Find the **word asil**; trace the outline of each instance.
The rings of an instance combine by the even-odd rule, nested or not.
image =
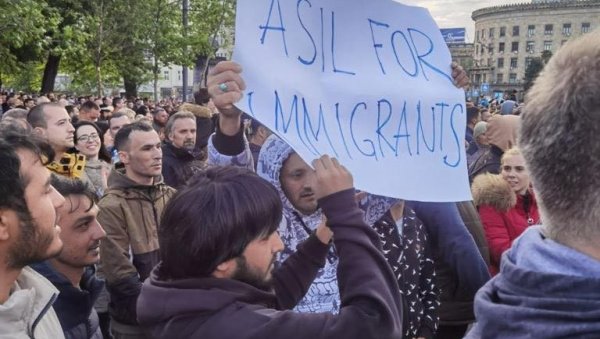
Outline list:
[[[285,137],[296,136],[308,151],[317,156],[327,153],[337,157],[341,155],[350,159],[368,158],[378,161],[390,157],[408,156],[413,157],[428,154],[439,154],[441,160],[446,166],[457,167],[461,162],[461,150],[464,146],[460,141],[459,133],[460,127],[459,116],[465,114],[463,104],[459,103],[451,105],[440,101],[425,107],[420,100],[411,105],[406,99],[394,105],[390,100],[382,98],[374,102],[362,101],[350,104],[337,102],[328,106],[321,103],[311,103],[307,98],[294,95],[290,98],[285,98],[275,89],[273,95],[274,128],[279,134]],[[253,101],[256,96],[256,92],[251,92],[247,95],[250,112],[253,116]],[[365,127],[364,121],[372,121],[371,128]]]

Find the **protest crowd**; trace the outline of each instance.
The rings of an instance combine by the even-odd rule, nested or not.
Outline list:
[[[600,31],[596,31],[569,43],[554,55],[521,103],[508,91],[502,99],[467,101],[464,146],[473,201],[437,203],[394,199],[354,189],[353,174],[335,158],[326,154],[307,163],[285,140],[237,107],[246,87],[241,65],[225,60],[212,68],[207,85],[194,95],[194,103],[165,99],[158,101],[136,98],[0,93],[0,338],[412,338],[600,338],[600,214],[599,134],[600,130]],[[457,88],[468,86],[468,76],[460,66],[452,64],[452,76]],[[378,180],[404,180],[399,177]]]

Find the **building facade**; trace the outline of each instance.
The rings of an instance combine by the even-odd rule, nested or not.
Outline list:
[[[532,59],[547,56],[548,52],[555,54],[561,46],[570,40],[600,27],[600,0],[578,0],[541,1],[537,0],[530,3],[526,3],[498,6],[479,9],[472,13],[472,18],[475,22],[474,61],[469,73],[474,88],[480,88],[483,83],[489,84],[490,92],[482,94],[492,95],[499,92],[516,91],[522,96],[525,71]]]
[[[456,62],[466,70],[472,69],[474,65],[474,58],[473,60],[474,52],[474,43],[448,43],[447,45],[452,56],[452,60]]]

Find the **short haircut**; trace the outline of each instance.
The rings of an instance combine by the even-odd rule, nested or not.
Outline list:
[[[135,131],[149,132],[154,130],[152,126],[145,122],[137,121],[130,124],[125,125],[119,130],[115,136],[114,141],[114,146],[118,151],[124,150],[127,148],[130,142],[129,138],[131,133]]]
[[[46,119],[45,114],[48,108],[59,108],[63,109],[64,107],[57,103],[47,102],[49,103],[42,103],[37,105],[30,110],[27,116],[27,122],[34,128],[38,127],[43,128],[47,128],[47,123]]]
[[[95,122],[81,120],[74,124],[74,139],[76,144],[78,139],[79,135],[78,131],[80,127],[85,126],[89,126],[93,127],[96,131],[100,139],[99,159],[109,163],[111,162],[111,157],[105,147],[103,138],[103,134],[101,130]]]
[[[171,132],[174,124],[176,120],[183,119],[192,119],[195,123],[196,119],[196,118],[194,114],[190,112],[184,111],[180,111],[170,116],[166,124],[165,129],[165,135],[168,139],[168,136]]]
[[[2,115],[2,119],[4,119],[8,118],[26,120],[29,112],[28,110],[20,108],[14,108],[7,111]]]
[[[124,100],[120,97],[116,97],[112,99],[112,106],[115,107],[116,107],[116,106],[119,101],[123,101]]]
[[[468,107],[467,110],[467,123],[469,123],[474,119],[479,117],[479,109],[476,107]]]
[[[88,183],[77,178],[70,178],[60,175],[54,174],[54,172],[51,176],[51,183],[54,188],[62,195],[66,198],[71,195],[80,195],[84,196],[88,198],[90,203],[86,210],[89,211],[94,205],[97,201],[97,196],[91,187]],[[74,211],[69,211],[70,214]]]
[[[201,88],[197,91],[199,92],[194,93],[194,100],[195,104],[200,105],[205,105],[209,102],[210,98],[210,96],[207,88]]]
[[[82,104],[80,108],[80,113],[81,111],[85,112],[89,112],[93,110],[100,110],[100,107],[94,101],[88,100]]]
[[[27,186],[32,178],[24,177],[21,172],[21,162],[17,152],[21,150],[32,152],[39,157],[40,161],[44,164],[50,159],[54,159],[54,152],[49,144],[41,139],[37,136],[22,130],[0,130],[0,166],[0,202],[0,209],[9,209],[15,211],[21,221],[31,221],[31,215],[25,199],[25,191]]]
[[[600,30],[595,31],[567,43],[552,57],[527,94],[526,100],[527,104],[523,109],[519,143],[521,150],[528,165],[534,187],[540,200],[540,212],[549,237],[556,240],[580,242],[595,246],[600,238],[600,207],[600,157],[600,145],[598,139],[600,129]]]
[[[250,242],[273,233],[277,230],[282,217],[282,204],[276,189],[269,183],[248,169],[236,167],[213,167],[194,176],[187,185],[176,193],[166,206],[159,229],[159,239],[161,263],[158,272],[161,280],[207,277],[211,275],[218,265],[228,260],[240,257]]]
[[[152,115],[155,117],[156,117],[158,113],[165,111],[165,112],[167,111],[163,108],[161,107],[157,107],[152,111]]]

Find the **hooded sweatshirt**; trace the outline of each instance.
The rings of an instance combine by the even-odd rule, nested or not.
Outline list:
[[[509,338],[513,339],[526,338],[600,338],[600,261],[556,242],[544,236],[544,229],[540,226],[534,226],[527,229],[523,234],[504,255],[500,273],[483,287],[477,294],[475,302],[475,312],[478,321],[465,338]]]
[[[285,247],[279,258],[281,262],[295,252],[298,245],[308,238],[311,233],[317,228],[321,221],[323,215],[320,208],[310,215],[305,215],[295,209],[283,191],[280,182],[280,174],[283,164],[294,151],[288,144],[275,135],[271,135],[265,142],[260,152],[257,167],[257,174],[269,182],[278,190],[283,206],[283,217],[279,229],[280,235]],[[333,246],[328,254],[325,266],[319,270],[316,278],[303,299],[298,304],[295,310],[305,313],[330,312],[337,313],[340,308],[340,299],[338,289],[337,272],[338,258]],[[367,195],[359,205],[365,213],[364,220],[368,225],[372,225],[387,212],[395,200],[371,195]]]

